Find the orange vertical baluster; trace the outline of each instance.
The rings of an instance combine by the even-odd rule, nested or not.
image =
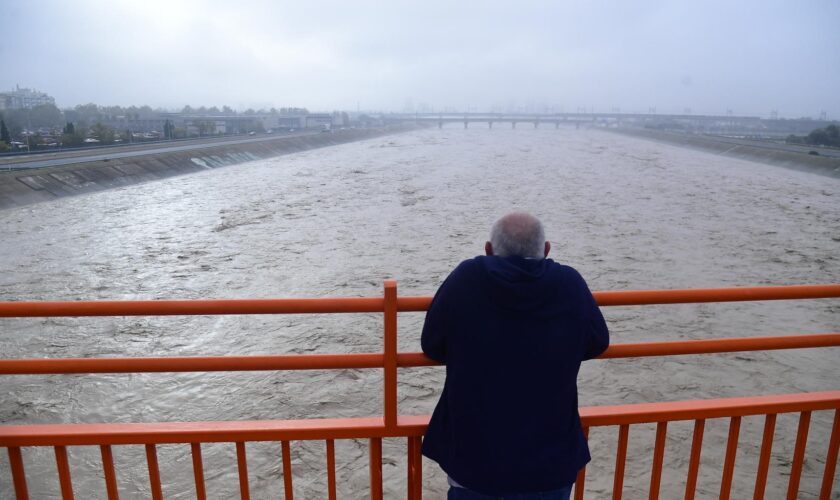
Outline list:
[[[329,438],[326,442],[327,468],[328,476],[328,496],[329,500],[336,500],[336,473],[334,440]]]
[[[760,453],[754,492],[754,500],[762,500],[765,494],[766,482],[770,459],[774,437],[776,418],[776,414],[768,414],[765,419],[764,429]]]
[[[831,435],[828,448],[820,494],[820,500],[829,500],[831,495],[838,456],[840,449],[840,410],[835,410]]]
[[[101,445],[100,449],[102,460],[107,494],[109,500],[118,500],[119,496],[117,486],[112,451],[110,445]]]
[[[239,475],[240,495],[242,500],[250,500],[250,496],[246,456],[245,443],[240,441],[236,443],[237,462]]]
[[[664,459],[664,452],[667,428],[667,421],[657,422],[657,426],[654,450],[649,496],[650,500],[658,500],[660,485],[662,468]]]
[[[384,286],[384,419],[386,428],[393,429],[397,424],[397,285],[395,280],[386,280]]]
[[[151,492],[153,500],[163,500],[161,484],[156,448],[154,444],[147,444],[145,447],[150,479]]]
[[[700,460],[702,449],[702,444],[704,433],[705,419],[697,419],[695,421],[690,458],[687,481],[686,480],[685,500],[694,500],[696,489],[697,477],[699,470]]]
[[[578,472],[575,482],[574,491],[574,500],[583,500],[585,487],[586,466],[584,465]],[[585,425],[582,429],[585,439],[589,440],[588,439],[589,427]]]
[[[409,436],[408,440],[408,496],[409,500],[421,500],[422,496],[422,461],[421,448],[422,444],[421,437],[417,436]]]
[[[288,441],[281,441],[282,454],[283,470],[285,496],[286,500],[293,500],[293,493],[292,470],[290,451],[290,445]]]
[[[414,438],[416,442],[415,448],[416,464],[415,472],[416,476],[415,489],[416,493],[415,500],[422,500],[423,482],[423,476],[422,469],[423,471],[422,442],[422,438],[418,436]]]
[[[197,500],[206,500],[206,492],[204,480],[202,455],[200,443],[191,443],[191,451],[196,490],[196,496]]]
[[[17,500],[27,500],[29,499],[24,467],[21,452],[19,447],[9,447],[8,452],[12,473],[12,477]]]
[[[54,446],[61,490],[62,498],[65,500],[73,500],[74,497],[67,453],[66,446]]]
[[[371,495],[371,500],[382,500],[383,496],[382,485],[382,438],[370,438],[370,449],[369,453],[370,459],[369,465],[370,471]]]
[[[729,432],[720,492],[720,500],[728,500],[730,495],[738,442],[741,418],[739,415],[731,418],[730,423]]]
[[[629,425],[624,424],[619,426],[619,438],[616,455],[616,463],[612,498],[615,500],[620,500],[622,496],[624,473],[629,431]]]
[[[798,492],[806,445],[811,414],[811,411],[802,411],[800,416],[792,466],[789,481],[787,496],[787,500],[796,500]]]
[[[412,437],[408,437],[407,440],[407,500],[414,500],[414,459],[414,442],[412,441]]]

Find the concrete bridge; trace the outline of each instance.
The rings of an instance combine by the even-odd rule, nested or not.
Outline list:
[[[481,113],[474,112],[461,113],[448,113],[396,113],[382,116],[384,119],[404,122],[427,123],[437,123],[439,128],[448,123],[463,123],[466,129],[472,123],[486,123],[490,129],[495,124],[503,123],[510,124],[513,129],[520,123],[533,125],[534,129],[543,125],[553,125],[558,128],[561,124],[599,123],[612,123],[623,124],[653,122],[678,122],[728,124],[746,126],[755,126],[763,120],[759,117],[749,116],[732,116],[679,114],[629,113],[612,112],[608,113]]]
[[[546,126],[558,128],[562,125],[573,125],[579,128],[581,124],[604,126],[620,126],[708,132],[771,135],[806,134],[812,130],[823,127],[830,123],[824,120],[806,119],[766,119],[755,116],[677,114],[637,113],[608,112],[604,113],[485,113],[473,112],[463,113],[450,112],[446,113],[395,113],[382,115],[383,121],[398,123],[436,124],[440,128],[449,123],[462,123],[465,129],[476,123],[486,124],[491,130],[495,125],[504,124],[516,129],[517,125],[523,124],[535,128]]]

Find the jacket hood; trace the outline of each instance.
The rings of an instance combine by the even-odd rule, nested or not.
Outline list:
[[[556,279],[548,279],[548,275],[556,268],[551,259],[528,259],[517,257],[480,256],[477,259],[483,271],[484,282],[486,290],[492,301],[500,307],[523,312],[551,314],[556,312],[558,288]]]

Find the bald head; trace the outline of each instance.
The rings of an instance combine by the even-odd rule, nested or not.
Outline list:
[[[545,234],[541,223],[535,216],[522,212],[513,212],[502,217],[493,224],[491,231],[490,239],[485,246],[486,254],[503,257],[516,256],[527,258],[544,258],[549,253],[550,245],[545,239]]]

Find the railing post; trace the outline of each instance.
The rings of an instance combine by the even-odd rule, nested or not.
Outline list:
[[[835,409],[834,413],[834,417],[824,470],[822,483],[820,493],[820,500],[829,500],[831,494],[838,455],[838,450],[840,450],[840,409]]]
[[[661,421],[657,423],[656,436],[650,486],[649,499],[654,500],[659,499],[659,494],[663,462],[667,428],[667,421]]]
[[[796,500],[798,495],[801,473],[804,461],[804,457],[811,416],[811,411],[802,411],[800,417],[794,451],[793,462],[791,466],[787,496],[787,500]]]
[[[586,471],[586,466],[583,466],[578,472],[575,483],[574,492],[574,500],[583,500],[584,498],[585,483]],[[589,426],[583,426],[582,429],[585,438],[588,442]]]
[[[696,492],[697,477],[700,465],[700,461],[705,425],[705,419],[695,419],[694,428],[691,448],[689,465],[685,491],[685,500],[694,500]]]
[[[385,280],[384,285],[384,420],[386,429],[394,429],[397,424],[397,284],[395,280]]]
[[[629,424],[623,424],[619,426],[619,436],[616,454],[616,462],[614,478],[613,492],[612,496],[613,500],[621,500],[623,491],[624,474],[629,431]]]
[[[724,462],[722,479],[719,498],[722,500],[729,500],[731,492],[731,488],[736,458],[741,419],[741,416],[732,416],[730,420],[729,432],[727,442],[727,447]]]
[[[766,482],[770,459],[774,436],[777,415],[774,413],[766,414],[763,436],[760,451],[754,493],[754,500],[761,500],[765,498]]]
[[[12,478],[17,500],[28,500],[29,498],[27,485],[21,451],[19,447],[8,447],[8,452],[12,473]]]
[[[370,496],[371,500],[383,500],[382,471],[382,438],[369,438],[369,461],[370,483]]]
[[[409,500],[422,500],[422,458],[421,451],[422,441],[420,436],[409,436],[407,444],[408,461],[407,480],[407,486],[408,494],[407,496]]]

